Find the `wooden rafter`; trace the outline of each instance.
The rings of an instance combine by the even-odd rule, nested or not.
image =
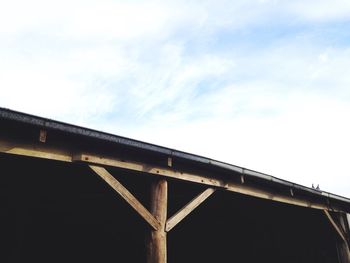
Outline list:
[[[200,194],[193,199],[186,205],[176,213],[170,218],[167,220],[166,227],[166,231],[168,232],[172,229],[179,223],[188,215],[201,204],[215,192],[215,188],[208,188]]]
[[[160,227],[160,222],[141,204],[123,185],[115,178],[104,168],[99,166],[89,165],[90,168],[98,175],[109,185],[136,211],[153,229],[158,230]]]

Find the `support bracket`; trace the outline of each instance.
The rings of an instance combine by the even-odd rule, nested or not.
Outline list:
[[[104,168],[99,166],[91,165],[88,166],[98,175],[110,186],[137,212],[154,230],[158,230],[160,227],[160,222],[141,204],[134,195],[133,195],[114,177]]]
[[[165,230],[168,232],[172,229],[179,223],[188,215],[201,204],[215,192],[215,188],[207,188],[207,189],[193,199],[186,205],[176,213],[170,218],[167,221]]]
[[[329,212],[330,211],[324,210],[323,210],[326,216],[333,227],[339,236],[345,243],[349,248],[349,243],[347,239],[346,238],[344,231],[343,231],[341,226],[337,224],[337,223],[333,218]]]

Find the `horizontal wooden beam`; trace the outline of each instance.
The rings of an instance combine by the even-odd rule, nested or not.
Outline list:
[[[311,208],[324,210],[324,209],[332,211],[339,211],[333,207],[331,208],[326,205],[322,203],[314,202],[303,199],[293,196],[283,195],[260,189],[251,186],[243,185],[231,182],[228,182],[226,189],[229,191],[239,193],[246,195],[252,196],[263,199],[266,199],[283,203],[299,206]]]
[[[160,229],[160,222],[141,204],[123,185],[115,178],[104,168],[99,166],[89,165],[90,168],[98,175],[109,185],[136,211],[145,221],[149,223],[150,226],[156,230]]]
[[[277,194],[266,190],[260,189],[244,184],[236,183],[232,181],[220,179],[216,177],[211,177],[193,173],[188,173],[175,170],[169,167],[166,168],[148,165],[146,164],[122,160],[115,158],[107,158],[90,154],[82,153],[84,154],[73,155],[73,161],[79,161],[121,168],[155,175],[164,176],[177,179],[210,186],[229,191],[260,198],[305,207],[324,210],[339,211],[334,208],[330,208],[326,205],[321,203],[313,202],[293,196]]]
[[[201,204],[215,192],[215,188],[208,188],[200,194],[193,199],[186,205],[180,210],[170,218],[167,221],[165,230],[168,232],[172,229],[179,223],[195,209]]]
[[[144,163],[140,163],[122,160],[115,158],[107,158],[89,154],[78,154],[73,156],[73,161],[80,161],[115,167],[141,172],[154,175],[159,175],[188,181],[207,185],[212,186],[221,187],[225,187],[226,183],[222,180],[204,176],[197,174],[178,171],[172,168],[166,168],[148,165]]]
[[[164,176],[181,180],[187,181],[218,188],[224,189],[228,191],[235,192],[251,196],[280,202],[299,206],[332,211],[338,211],[340,210],[334,207],[329,207],[325,204],[316,202],[312,202],[306,199],[302,199],[295,196],[276,194],[270,191],[264,190],[249,186],[246,184],[239,184],[229,180],[223,180],[215,176],[206,176],[199,174],[182,172],[176,170],[172,167],[165,168],[147,165],[147,164],[121,160],[117,158],[112,158],[94,154],[85,154],[85,153],[74,155],[72,154],[73,150],[69,150],[62,148],[55,148],[45,144],[38,143],[34,144],[22,143],[17,141],[0,138],[0,152],[5,153],[61,161],[68,162],[77,161],[81,161],[89,163],[115,167],[157,175]]]
[[[46,145],[42,144],[32,144],[20,143],[7,140],[0,140],[0,152],[10,154],[47,159],[68,162],[72,162],[72,152],[65,150],[59,150],[56,148],[50,147]]]

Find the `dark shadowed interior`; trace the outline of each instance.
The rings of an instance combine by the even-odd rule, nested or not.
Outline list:
[[[150,227],[104,182],[85,165],[73,164],[0,154],[1,178],[0,188],[1,198],[0,236],[1,244],[0,262],[126,262],[146,262],[145,237]],[[321,210],[308,209],[255,198],[229,192],[218,191],[171,231],[168,235],[168,263],[205,262],[300,262],[309,262],[328,263],[338,262],[334,231]],[[117,178],[147,207],[149,202],[149,187],[153,178],[149,175],[114,169],[107,169]],[[169,197],[168,218],[201,191],[203,186],[177,181],[169,181]]]

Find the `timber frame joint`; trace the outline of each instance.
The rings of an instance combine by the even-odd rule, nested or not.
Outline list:
[[[343,228],[342,225],[337,222],[336,221],[332,216],[329,211],[325,210],[324,209],[324,213],[332,226],[337,233],[339,237],[347,246],[349,249],[350,245],[349,240],[346,234],[346,232]]]
[[[89,165],[89,167],[107,183],[111,187],[142,217],[154,230],[158,230],[164,227],[164,231],[168,232],[172,229],[214,193],[216,189],[212,187],[207,188],[201,193],[195,197],[181,209],[168,219],[165,218],[164,225],[160,222],[154,214],[153,211],[151,212],[145,208],[137,198],[133,195],[112,175],[103,167],[94,165]],[[160,179],[166,182],[166,179]]]
[[[246,195],[275,201],[300,206],[323,210],[325,209],[330,210],[329,205],[324,204],[321,202],[314,202],[297,197],[294,194],[292,197],[289,191],[285,194],[277,194],[267,190],[257,188],[254,186],[248,185],[244,178],[244,183],[240,182],[236,182],[227,178],[224,179],[217,176],[210,176],[199,173],[194,173],[175,170],[172,162],[172,167],[165,167],[155,166],[133,161],[123,160],[113,157],[109,157],[85,153],[80,153],[72,156],[72,162],[85,162],[89,164],[94,164],[104,166],[109,166],[153,175],[180,180],[186,181],[224,190],[238,193]],[[333,208],[332,211],[337,211],[337,208]],[[247,177],[245,174],[243,178]]]
[[[98,175],[110,186],[137,212],[154,230],[158,230],[161,226],[160,222],[136,199],[136,197],[131,194],[123,185],[104,168],[100,166],[90,165],[88,166]]]
[[[165,229],[167,233],[168,232],[172,229],[179,223],[195,209],[214,193],[216,190],[213,188],[207,188],[207,189],[198,195],[193,199],[186,205],[166,221],[166,227]]]

